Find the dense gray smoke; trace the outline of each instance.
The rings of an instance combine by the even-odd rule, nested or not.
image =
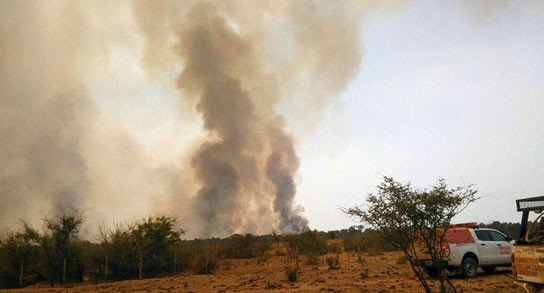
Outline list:
[[[117,11],[107,1],[95,6],[75,1],[0,1],[0,230],[13,229],[20,219],[24,219],[37,226],[44,215],[55,209],[81,209],[87,220],[83,231],[92,232],[98,225],[138,218],[149,213],[149,197],[161,193],[162,187],[156,187],[160,181],[168,181],[173,173],[162,175],[146,162],[137,142],[125,131],[104,118],[91,97],[86,78],[106,77],[108,32],[114,25],[106,20],[114,17],[104,17],[97,23],[94,17]],[[127,203],[131,204],[127,213]]]
[[[180,5],[176,3],[134,1],[135,12],[141,28],[147,37],[147,49],[143,61],[150,75],[156,75],[167,59],[176,62],[165,42],[173,38],[174,55],[182,58],[183,68],[177,82],[185,103],[192,104],[202,116],[207,136],[190,155],[189,164],[198,187],[191,206],[200,222],[199,235],[226,235],[237,232],[269,233],[273,228],[285,232],[299,232],[308,229],[308,222],[302,213],[303,209],[295,204],[297,174],[299,162],[293,137],[287,133],[283,116],[275,110],[278,102],[292,100],[305,110],[295,107],[293,111],[305,113],[299,120],[313,121],[326,101],[337,96],[356,73],[361,60],[358,37],[358,22],[362,6],[354,2],[337,3],[327,2],[269,2],[223,1]],[[165,28],[171,28],[171,37]]]
[[[178,51],[185,61],[183,72],[178,80],[180,89],[189,96],[193,94],[200,95],[196,108],[202,114],[205,129],[209,131],[209,139],[203,143],[191,158],[191,165],[201,186],[194,203],[199,215],[205,224],[204,233],[210,235],[248,230],[245,222],[254,220],[247,214],[252,205],[260,206],[261,211],[265,211],[265,218],[272,219],[270,211],[265,210],[270,206],[269,200],[273,198],[273,211],[279,214],[279,230],[286,232],[299,232],[307,228],[307,220],[295,210],[293,203],[296,192],[294,177],[298,168],[298,159],[294,150],[292,139],[269,123],[268,117],[263,117],[255,109],[254,103],[259,103],[259,97],[255,97],[242,88],[243,74],[259,74],[258,69],[252,68],[258,60],[254,60],[251,40],[246,39],[229,26],[226,19],[218,13],[214,7],[207,5],[199,5],[192,10],[179,40]],[[273,186],[272,190],[261,189],[267,183],[266,178],[270,180]],[[267,156],[265,173],[261,163],[262,156]]]
[[[0,1],[0,228],[9,227],[22,217],[37,225],[44,214],[55,208],[83,210],[88,228],[120,221],[130,221],[155,213],[168,213],[178,217],[191,236],[223,236],[240,232],[267,233],[275,229],[285,232],[299,232],[308,228],[308,223],[296,201],[298,168],[300,164],[296,151],[296,137],[309,129],[318,119],[322,108],[342,91],[357,72],[362,56],[358,41],[360,16],[364,7],[375,8],[377,2],[247,1],[100,1],[91,3],[86,1]],[[111,102],[119,97],[97,98],[97,93],[112,92],[122,84],[110,81],[121,78],[112,72],[112,66],[122,58],[134,58],[145,72],[146,82],[170,82],[181,105],[177,110],[181,120],[201,116],[203,133],[188,150],[184,149],[165,164],[163,158],[156,162],[157,151],[144,148],[142,138],[125,128],[120,118],[102,110],[119,107],[118,116],[132,111],[131,100]],[[135,58],[140,44],[127,41],[143,39],[141,61]],[[118,47],[127,48],[128,56],[112,56]],[[287,125],[287,118],[296,114],[297,125]]]
[[[200,5],[190,12],[188,23],[181,35],[177,49],[186,62],[183,71],[178,80],[179,88],[189,96],[193,94],[200,96],[196,108],[202,114],[205,129],[209,132],[209,137],[192,156],[191,161],[200,188],[193,204],[204,224],[203,231],[204,235],[214,235],[248,230],[252,218],[248,214],[253,204],[266,212],[262,217],[270,219],[270,212],[265,210],[269,207],[269,195],[262,189],[263,181],[260,160],[271,137],[263,129],[265,121],[256,113],[254,104],[255,98],[242,88],[241,75],[245,73],[251,54],[251,44],[229,27],[225,19],[217,13],[213,7],[206,5]],[[293,215],[292,206],[287,197],[295,195],[293,191],[283,192],[283,186],[276,184],[278,196],[275,201],[281,216]],[[287,177],[293,183],[292,172],[284,172],[283,176],[275,174],[285,170],[281,168],[270,168],[270,176]],[[291,232],[298,232],[306,227],[306,220],[299,223],[289,223],[292,228]],[[294,216],[281,221],[296,220]]]
[[[84,42],[76,32],[83,29],[77,21],[77,15],[70,15],[62,10],[53,13],[46,9],[41,13],[37,12],[42,3],[22,3],[3,0],[0,4],[0,175],[0,221],[2,225],[12,217],[35,214],[39,216],[39,206],[51,205],[67,209],[76,207],[86,199],[89,188],[86,162],[82,155],[82,143],[88,129],[89,122],[95,114],[92,103],[83,85],[77,76],[74,61],[78,57],[75,51],[76,44]],[[73,30],[64,30],[69,23]],[[53,17],[58,17],[57,21],[50,22]]]
[[[298,210],[293,210],[293,203],[296,192],[296,187],[294,179],[294,175],[298,169],[299,165],[299,160],[295,152],[293,141],[290,137],[283,133],[282,129],[271,129],[272,147],[272,152],[268,158],[266,164],[266,173],[269,179],[274,184],[276,195],[274,199],[274,211],[280,214],[280,220],[279,227],[281,231],[299,231],[307,226],[308,222],[305,218],[300,215]]]

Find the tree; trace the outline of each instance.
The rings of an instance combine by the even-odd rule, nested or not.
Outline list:
[[[417,250],[414,244],[417,240],[423,244],[430,254],[436,274],[440,282],[440,292],[452,291],[456,292],[455,288],[447,277],[442,261],[444,257],[444,252],[441,248],[448,226],[452,218],[463,210],[471,203],[477,200],[476,193],[472,186],[448,188],[444,180],[440,179],[437,184],[427,189],[419,190],[414,188],[409,184],[402,184],[389,177],[384,177],[384,181],[377,187],[377,193],[368,195],[366,209],[358,206],[342,210],[348,215],[356,218],[378,232],[380,236],[396,248],[404,253],[418,279],[427,292],[431,291],[421,267],[417,265]]]
[[[0,288],[22,286],[23,280],[23,273],[35,270],[34,260],[38,257],[38,247],[36,243],[30,239],[22,232],[8,232],[0,240]]]
[[[281,252],[280,253],[280,248],[281,234],[277,231],[279,230],[274,229],[271,234],[275,243],[276,243],[276,253],[278,256]]]
[[[253,235],[248,233],[244,235],[240,234],[235,234],[231,235],[230,239],[230,245],[231,247],[230,252],[230,256],[238,259],[243,258],[249,258],[253,257],[253,245],[256,240]]]
[[[81,272],[80,264],[73,264],[76,259],[76,255],[77,251],[74,247],[74,243],[78,241],[78,234],[83,221],[83,217],[80,211],[75,210],[70,212],[60,211],[51,216],[47,216],[43,219],[45,227],[45,230],[43,234],[29,226],[27,223],[23,223],[25,237],[39,244],[43,254],[45,274],[48,278],[52,288],[57,280],[65,281],[65,274],[72,272]],[[67,267],[73,270],[66,270]]]
[[[136,255],[138,254],[131,231],[132,227],[127,225],[115,224],[112,229],[100,228],[100,247],[102,251],[102,254],[97,256],[96,263],[103,264],[108,259],[108,274],[115,279],[125,279],[137,276],[136,275],[137,267],[137,262]],[[106,276],[106,275],[105,271],[100,273]],[[105,265],[103,265],[103,270],[106,270]]]
[[[298,234],[290,234],[283,236],[287,244],[290,254],[295,257],[299,254],[304,255],[308,257],[313,257],[321,255],[326,253],[327,247],[327,243],[325,237],[316,230],[311,230]]]
[[[148,217],[129,225],[116,224],[112,229],[100,228],[100,246],[101,252],[95,260],[99,267],[106,269],[104,264],[107,259],[108,270],[101,273],[106,277],[106,273],[114,279],[125,279],[137,276],[143,278],[145,273],[146,276],[155,276],[167,271],[174,271],[176,260],[174,256],[176,252],[176,245],[180,244],[184,230],[178,228],[175,217],[159,216],[161,217]]]
[[[142,269],[142,263],[145,258],[149,271],[154,273],[158,272],[166,266],[167,260],[167,255],[172,252],[171,249],[173,244],[178,243],[181,239],[181,235],[185,234],[184,230],[176,228],[176,218],[172,217],[161,216],[159,217],[150,217],[136,223],[131,230],[132,237],[133,237],[139,254],[140,270]],[[142,271],[138,274],[142,277]]]

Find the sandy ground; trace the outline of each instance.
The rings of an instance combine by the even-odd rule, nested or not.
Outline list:
[[[340,268],[333,270],[329,270],[322,256],[320,265],[307,265],[302,257],[300,263],[301,272],[296,283],[290,283],[285,280],[285,266],[294,263],[285,256],[273,256],[266,263],[258,264],[256,259],[240,260],[228,260],[212,275],[193,275],[188,273],[177,276],[152,279],[137,280],[92,284],[79,284],[63,288],[42,288],[30,287],[23,290],[12,290],[8,292],[21,291],[28,292],[32,291],[49,292],[134,292],[234,292],[249,291],[304,292],[310,291],[339,292],[423,292],[422,288],[414,277],[408,264],[396,264],[400,253],[387,253],[381,256],[369,256],[362,254],[367,263],[368,277],[364,279],[360,278],[361,266],[357,261],[357,257],[345,253],[340,255]],[[480,271],[477,278],[467,280],[455,277],[453,281],[459,292],[516,292],[512,285],[511,268],[502,268],[490,275]]]

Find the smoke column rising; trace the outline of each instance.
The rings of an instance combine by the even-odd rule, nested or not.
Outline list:
[[[261,159],[266,155],[267,147],[272,147],[267,172],[275,188],[274,209],[280,216],[280,229],[289,232],[298,232],[307,228],[307,221],[294,212],[292,202],[295,194],[294,175],[298,161],[292,147],[292,141],[285,136],[282,137],[285,142],[271,145],[275,135],[268,130],[267,120],[259,116],[255,109],[256,98],[242,88],[241,75],[249,71],[247,60],[251,58],[251,43],[235,32],[223,17],[218,14],[213,7],[206,5],[198,5],[189,14],[189,27],[185,26],[179,40],[178,52],[186,61],[183,71],[178,80],[179,88],[188,96],[194,94],[199,96],[196,108],[202,115],[205,129],[209,132],[209,137],[192,156],[191,164],[198,182],[201,186],[195,199],[194,206],[205,225],[204,236],[247,231],[253,219],[248,213],[254,205],[267,212],[264,218],[273,219],[270,211],[266,211],[272,194],[261,187],[267,183],[263,174]],[[295,159],[295,168],[288,168],[283,161]],[[290,151],[291,158],[282,158]]]
[[[174,62],[165,43],[170,38],[164,28],[168,26],[176,40],[172,46],[176,56],[182,60],[183,66],[177,82],[183,101],[193,105],[202,117],[207,137],[193,150],[188,163],[198,186],[191,204],[200,223],[199,235],[210,236],[244,232],[267,233],[274,229],[290,233],[308,230],[308,220],[302,215],[303,209],[295,205],[296,177],[300,162],[296,153],[294,139],[286,130],[286,123],[276,108],[277,102],[297,99],[296,104],[302,105],[307,116],[299,119],[313,121],[326,101],[338,95],[355,75],[361,60],[358,37],[358,23],[362,6],[354,2],[331,3],[325,2],[269,2],[225,1],[179,5],[175,3],[161,3],[134,1],[134,9],[141,28],[147,37],[147,54],[143,60],[149,74],[154,76],[168,58]],[[152,19],[162,20],[160,25]]]
[[[300,162],[296,149],[295,137],[309,130],[318,119],[322,108],[340,93],[357,72],[362,56],[358,38],[362,9],[378,7],[374,2],[280,1],[144,1],[131,1],[85,1],[0,1],[0,199],[0,227],[8,227],[22,217],[37,225],[42,216],[54,207],[83,209],[89,228],[118,221],[130,221],[155,213],[168,213],[178,217],[191,236],[225,236],[235,232],[268,233],[274,229],[286,232],[298,232],[309,228],[302,208],[296,205],[296,178]],[[203,136],[187,152],[174,155],[168,163],[154,161],[153,150],[146,150],[118,118],[106,116],[95,97],[96,80],[112,80],[107,86],[118,87],[111,67],[112,49],[121,46],[135,49],[132,34],[144,40],[142,65],[149,82],[165,82],[175,71],[175,85],[183,107],[177,110],[182,120],[197,114],[202,118]],[[295,132],[288,130],[286,116],[303,126]],[[121,102],[121,112],[132,108],[131,100]],[[120,99],[112,94],[108,99]]]

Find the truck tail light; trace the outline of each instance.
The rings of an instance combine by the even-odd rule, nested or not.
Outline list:
[[[444,257],[448,257],[450,253],[449,245],[447,244],[442,244],[441,247],[442,252],[443,250],[443,255]]]

